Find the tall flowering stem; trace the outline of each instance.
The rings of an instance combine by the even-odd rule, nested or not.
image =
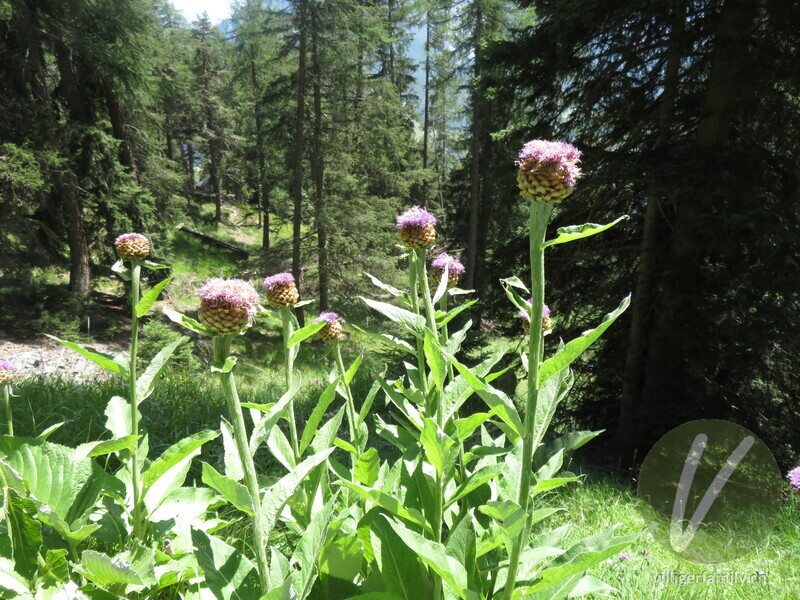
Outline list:
[[[8,361],[2,360],[0,363],[0,386],[6,425],[6,434],[10,436],[14,435],[12,414],[10,400],[10,383],[14,377],[14,368]]]
[[[139,402],[137,388],[137,367],[139,322],[138,305],[140,297],[141,261],[145,260],[150,254],[150,241],[144,235],[137,233],[126,233],[117,237],[115,241],[115,249],[121,261],[130,261],[130,268],[131,334],[129,374],[129,392],[131,431],[132,436],[139,436],[139,413],[138,408]],[[137,441],[131,454],[131,483],[133,499],[133,528],[135,536],[143,541],[145,537],[145,531],[144,518],[142,512],[143,504],[140,466],[139,445]]]
[[[131,408],[130,418],[131,424],[131,433],[134,437],[139,435],[139,412],[138,408],[137,379],[138,334],[139,330],[137,307],[140,297],[141,262],[136,258],[131,258],[131,265],[131,334],[129,380],[129,397]],[[131,480],[133,495],[133,525],[134,533],[138,538],[143,540],[145,535],[142,508],[143,499],[140,466],[139,445],[137,440],[132,453],[131,470]]]
[[[553,204],[560,202],[572,192],[576,180],[581,174],[577,167],[581,153],[570,144],[535,140],[524,145],[518,160],[521,195],[530,201],[529,226],[530,262],[532,293],[530,314],[535,317],[534,323],[538,323],[544,311],[545,276],[543,246]],[[532,461],[535,443],[534,434],[536,411],[540,389],[539,381],[539,370],[543,352],[543,334],[541,326],[531,326],[528,333],[528,386],[524,424],[521,469],[517,493],[517,502],[526,515],[525,523],[513,544],[505,587],[505,600],[512,600],[514,592],[520,557],[530,530],[529,498],[532,473]]]
[[[236,386],[232,368],[228,368],[227,363],[230,356],[232,334],[213,336],[214,363],[215,369],[219,372],[220,382],[224,392],[233,430],[234,439],[244,472],[245,483],[252,502],[253,513],[251,518],[252,526],[252,540],[263,594],[267,594],[269,590],[269,578],[268,561],[266,551],[266,542],[263,538],[264,527],[261,506],[261,496],[254,461],[248,446],[246,428]]]
[[[214,364],[212,370],[218,373],[225,397],[233,430],[233,437],[244,473],[245,484],[251,500],[253,544],[263,595],[269,591],[268,567],[261,504],[261,497],[253,457],[249,449],[247,432],[233,373],[235,361],[231,356],[231,345],[233,336],[241,332],[255,315],[258,295],[252,284],[245,280],[216,278],[208,281],[198,293],[201,299],[200,316],[202,323],[214,332],[213,338]]]
[[[284,272],[267,277],[263,283],[269,305],[280,310],[284,347],[284,359],[286,390],[292,390],[294,378],[294,359],[296,351],[289,346],[289,342],[294,331],[291,309],[299,300],[299,292],[292,273]],[[295,461],[300,461],[299,441],[295,413],[294,400],[291,400],[288,407],[290,431],[290,441]]]

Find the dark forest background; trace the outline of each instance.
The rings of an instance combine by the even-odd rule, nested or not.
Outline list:
[[[497,279],[527,272],[526,208],[516,192],[514,158],[523,142],[535,138],[570,140],[584,152],[584,179],[555,213],[553,226],[610,221],[624,213],[632,218],[600,237],[554,248],[548,256],[549,287],[546,298],[557,321],[556,335],[568,340],[593,325],[631,291],[632,305],[578,372],[577,392],[561,417],[564,425],[609,430],[594,444],[596,459],[625,465],[638,460],[659,436],[679,424],[700,417],[730,419],[760,434],[783,464],[798,460],[800,293],[798,185],[800,181],[800,4],[777,0],[594,0],[513,2],[505,0],[302,0],[275,4],[253,0],[235,2],[232,19],[216,27],[206,17],[189,24],[164,0],[0,0],[0,289],[33,289],[43,268],[67,271],[70,296],[97,301],[92,279],[109,272],[115,235],[136,230],[152,238],[157,256],[174,224],[190,220],[204,202],[216,207],[210,221],[222,222],[226,205],[256,213],[262,229],[260,249],[236,268],[255,278],[287,268],[301,281],[304,296],[319,298],[320,308],[357,306],[356,295],[370,291],[364,271],[399,282],[394,218],[412,204],[426,205],[440,218],[438,247],[461,254],[468,269],[463,287],[477,290],[477,340],[513,333],[518,326]],[[413,39],[423,39],[424,52],[412,53]],[[26,301],[5,292],[4,305]]]

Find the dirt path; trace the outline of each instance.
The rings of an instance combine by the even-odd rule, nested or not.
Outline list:
[[[9,360],[22,377],[35,376],[56,376],[81,380],[95,379],[105,377],[107,372],[92,362],[77,353],[46,337],[24,342],[11,342],[0,339],[0,360]],[[97,351],[114,355],[123,350],[122,346],[115,344],[92,344],[91,347]]]

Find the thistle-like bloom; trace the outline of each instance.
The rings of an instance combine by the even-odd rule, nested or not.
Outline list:
[[[542,322],[542,331],[543,335],[549,334],[553,328],[553,324],[550,317],[551,311],[547,305],[543,305]],[[518,313],[522,321],[523,328],[527,334],[530,329],[530,316],[528,311],[520,309]],[[532,299],[526,301],[529,305],[532,304]]]
[[[431,282],[434,286],[438,286],[444,273],[447,268],[448,276],[448,288],[455,287],[458,283],[460,276],[464,274],[466,269],[458,258],[442,252],[431,262],[431,271],[430,276]]]
[[[619,560],[621,561],[625,561],[629,559],[630,557],[627,553],[623,552],[620,552],[618,556]]]
[[[269,276],[263,281],[263,286],[267,293],[267,299],[270,306],[276,308],[291,307],[299,301],[299,292],[296,286],[295,279],[291,273],[285,272]]]
[[[255,314],[259,296],[252,284],[247,281],[239,279],[233,279],[211,278],[198,292],[201,302],[199,315],[201,323],[219,335],[238,333],[245,327]]]
[[[519,168],[518,175],[518,184],[523,198],[549,204],[559,203],[573,192],[576,181],[582,174],[578,166],[582,153],[572,145],[562,142],[539,140],[534,140],[525,144],[519,152],[519,159],[515,162]]]
[[[115,241],[115,248],[120,259],[125,260],[134,260],[132,259],[142,260],[148,257],[150,253],[150,242],[145,236],[137,233],[126,233],[117,237]]]
[[[795,493],[800,494],[800,467],[796,467],[790,471],[787,475],[788,480],[790,489]]]
[[[397,219],[396,224],[402,242],[408,247],[414,249],[420,249],[427,248],[433,244],[436,238],[436,232],[435,230],[436,220],[435,216],[422,207],[415,206],[400,215]]]
[[[343,336],[343,325],[337,314],[333,312],[322,312],[314,321],[313,323],[326,322],[326,325],[319,331],[319,335],[322,340],[326,342],[342,338]]]
[[[9,362],[5,360],[0,360],[0,384],[6,383],[12,381],[14,377],[14,373],[15,369],[13,365]]]

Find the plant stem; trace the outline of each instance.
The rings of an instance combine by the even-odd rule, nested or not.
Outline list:
[[[360,434],[358,429],[357,416],[353,396],[349,384],[345,381],[346,371],[344,363],[342,358],[339,340],[332,340],[334,355],[341,380],[346,394],[346,403],[350,432],[350,441],[359,452],[362,452]],[[353,463],[354,465],[357,457],[353,457]]]
[[[415,249],[418,285],[420,285],[425,309],[426,325],[435,339],[439,341],[434,308],[431,296],[427,274],[425,249]],[[436,482],[434,492],[434,513],[432,521],[434,541],[438,543],[442,542],[443,516],[443,498],[445,483],[444,474],[437,471]],[[429,413],[433,415],[437,428],[437,436],[441,436],[443,431],[443,414],[441,396],[438,389],[434,388],[430,398],[427,398],[429,407]],[[442,596],[442,580],[440,575],[433,573],[433,600],[439,600]]]
[[[511,600],[514,591],[520,555],[528,536],[530,524],[530,516],[528,512],[530,483],[531,483],[535,420],[539,389],[538,377],[543,344],[543,338],[541,324],[544,302],[545,275],[544,270],[544,253],[542,246],[545,240],[546,229],[552,209],[549,204],[532,201],[530,205],[529,226],[532,297],[530,320],[528,356],[528,389],[524,425],[523,446],[517,502],[526,515],[524,525],[513,545],[505,588],[505,599]]]
[[[261,497],[253,458],[249,450],[246,428],[232,370],[224,372],[223,368],[230,353],[232,334],[213,337],[215,367],[220,370],[220,380],[224,391],[233,428],[233,436],[244,472],[245,482],[252,502],[253,514],[251,519],[253,528],[253,545],[261,584],[262,594],[266,595],[269,591],[268,566],[266,547],[267,540],[263,539],[263,530],[261,507]]]
[[[131,435],[139,436],[139,420],[137,382],[138,328],[139,330],[137,308],[140,298],[140,287],[141,265],[137,259],[131,259],[131,336],[129,374],[129,399],[131,407],[130,419],[131,423]],[[134,449],[131,455],[131,482],[133,494],[133,528],[135,536],[145,542],[142,509],[142,493],[140,471],[139,443],[137,439],[134,443]]]
[[[293,367],[295,353],[294,349],[289,347],[289,341],[293,333],[291,314],[291,309],[287,307],[280,308],[283,327],[284,349],[284,360],[286,384],[286,392],[292,389],[294,376]],[[290,441],[296,464],[300,462],[300,456],[298,436],[295,413],[294,398],[289,403],[289,408]]]
[[[1,383],[0,387],[2,387],[2,397],[6,422],[6,431],[7,435],[12,436],[14,435],[13,427],[13,423],[9,393],[9,383]]]
[[[415,314],[420,315],[420,311],[418,293],[418,268],[417,270],[418,255],[416,250],[412,250],[409,256],[409,279],[410,297],[412,306],[412,310]],[[419,377],[423,395],[427,396],[427,383],[424,350],[424,338],[418,335],[416,336],[417,348],[417,353]]]

